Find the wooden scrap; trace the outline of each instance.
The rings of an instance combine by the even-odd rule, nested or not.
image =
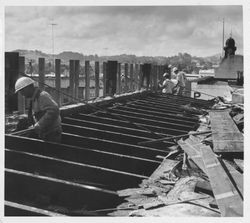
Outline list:
[[[234,161],[240,169],[244,172],[244,161],[240,159],[234,159]]]
[[[208,181],[202,180],[203,181],[199,180],[196,184],[195,187],[194,192],[200,192],[211,195],[211,196],[215,196],[213,194],[213,191],[211,185]]]
[[[209,206],[213,208],[217,208],[218,210],[218,206],[217,203],[215,199],[213,199],[213,200],[209,202]]]
[[[126,189],[118,191],[117,192],[120,197],[126,197],[138,194],[145,195],[151,195],[155,192],[153,192],[153,189],[149,188],[129,188],[127,189]]]
[[[226,166],[227,170],[232,178],[233,178],[233,183],[237,184],[235,185],[238,189],[240,193],[241,197],[243,197],[243,174],[242,174],[238,171],[230,164],[225,160],[221,160],[221,162],[223,162]]]
[[[154,208],[156,208],[164,206],[164,203],[160,200],[158,199],[151,202],[148,202],[147,204],[147,202],[142,205],[142,207],[146,210]]]
[[[230,180],[222,166],[210,147],[206,146],[204,146],[201,151],[202,157],[206,168],[206,172],[209,177],[210,182],[213,189],[213,192],[217,203],[223,217],[238,217],[243,216],[243,201],[238,192]]]
[[[164,172],[171,171],[173,172],[177,167],[180,163],[180,161],[173,160],[167,159],[165,159],[160,165],[153,173],[149,178],[149,180],[155,180],[159,178],[163,175],[164,175]]]
[[[211,133],[211,131],[209,130],[205,131],[195,132],[189,132],[191,133],[176,136],[166,137],[160,139],[156,139],[142,142],[139,142],[138,145],[147,145],[151,144],[151,145],[159,142],[172,140],[175,139],[179,139],[185,137],[187,137],[191,135],[201,135],[209,133]]]
[[[204,173],[206,173],[206,168],[205,170],[204,164],[202,159],[200,150],[199,145],[198,145],[189,139],[188,139],[184,141],[182,139],[178,141],[178,143],[184,151],[188,154],[189,158],[191,158]]]
[[[237,125],[241,122],[245,121],[244,120],[244,114],[240,113],[236,115],[233,117],[233,119]]]
[[[211,111],[209,113],[211,121],[212,135],[214,148],[214,152],[222,153],[235,152],[243,152],[244,143],[243,140],[243,136],[229,114],[229,112],[227,111]]]

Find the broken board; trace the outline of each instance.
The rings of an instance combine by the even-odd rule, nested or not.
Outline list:
[[[213,192],[217,203],[223,217],[239,217],[243,216],[243,201],[238,192],[227,175],[216,156],[213,152],[211,148],[208,146],[203,146],[201,152],[205,167],[206,167],[206,172],[209,177],[210,182],[213,189]]]
[[[243,135],[239,130],[231,117],[228,112],[229,111],[212,111],[210,112],[209,113],[211,122],[212,136],[214,148],[213,147],[214,152],[219,153],[241,152],[243,152],[244,145],[244,141]]]

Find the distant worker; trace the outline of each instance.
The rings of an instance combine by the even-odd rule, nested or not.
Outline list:
[[[181,71],[179,72],[178,68],[174,67],[176,68],[173,68],[173,72],[177,75],[177,86],[176,84],[177,90],[177,94],[179,95],[183,95],[184,93],[184,92],[186,85],[186,79],[187,81],[186,77],[185,72]]]
[[[45,91],[41,91],[39,88],[34,86],[35,81],[28,77],[21,77],[16,81],[15,86],[15,93],[19,92],[28,99],[30,99],[30,105],[28,114],[28,118],[31,126],[32,124],[35,131],[42,140],[53,142],[61,142],[61,135],[62,131],[61,122],[60,111],[58,106],[56,102],[52,98],[50,94]]]
[[[171,81],[170,76],[170,74],[166,72],[166,73],[163,74],[163,76],[164,80],[162,86],[160,83],[160,87],[163,88],[162,91],[162,93],[169,94],[173,94],[174,92],[175,84]]]

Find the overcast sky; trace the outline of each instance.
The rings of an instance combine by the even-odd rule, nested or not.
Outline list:
[[[40,50],[46,53],[52,53],[52,35],[51,22],[58,24],[54,28],[54,51],[56,54],[64,51],[71,51],[86,54],[111,55],[124,54],[134,54],[138,56],[171,56],[186,52],[194,56],[208,56],[213,55],[222,51],[222,19],[225,18],[225,40],[229,37],[232,29],[232,35],[236,42],[237,49],[236,54],[242,54],[243,50],[243,27],[242,6],[232,6],[62,6],[50,7],[38,6],[34,7],[28,6],[17,6],[5,7],[5,50],[8,51],[17,49]]]

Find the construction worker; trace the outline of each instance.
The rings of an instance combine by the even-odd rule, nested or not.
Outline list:
[[[162,85],[159,86],[162,88],[163,88],[162,91],[162,93],[169,94],[173,94],[174,92],[175,84],[171,81],[170,77],[170,73],[169,75],[167,72],[163,74],[163,76],[164,80]]]
[[[178,68],[174,67],[173,70],[174,74],[175,73],[177,77],[177,85],[176,83],[177,93],[179,95],[183,95],[184,93],[185,88],[186,84],[186,76],[184,72],[183,71],[179,71]]]
[[[21,77],[16,81],[15,86],[15,93],[19,92],[28,99],[30,99],[30,105],[28,115],[28,119],[30,120],[30,124],[33,125],[34,130],[38,135],[40,139],[47,141],[56,142],[60,142],[61,140],[62,127],[61,126],[61,120],[59,108],[56,102],[52,98],[50,94],[45,91],[41,91],[38,87],[35,87],[34,82],[35,81],[28,77]]]

